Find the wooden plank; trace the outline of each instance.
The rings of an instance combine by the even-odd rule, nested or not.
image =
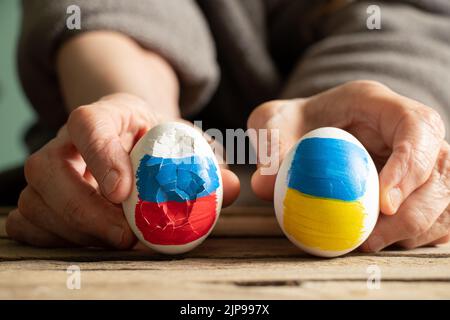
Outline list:
[[[225,236],[241,236],[245,237],[254,236],[283,236],[282,232],[276,220],[273,208],[263,207],[231,207],[223,210],[215,227],[211,235],[224,237]],[[0,215],[0,238],[7,237],[4,227],[6,215]]]
[[[5,237],[4,228],[5,217],[0,217],[0,298],[46,299],[51,298],[108,298],[227,299],[253,299],[368,298],[372,299],[383,298],[421,299],[426,298],[450,298],[450,245],[410,250],[391,249],[375,254],[354,253],[334,259],[321,259],[304,254],[283,236],[276,222],[272,208],[259,206],[243,207],[234,206],[224,210],[211,237],[195,250],[187,254],[178,256],[166,256],[155,253],[138,244],[134,250],[120,251],[93,249],[43,249],[19,244]],[[69,290],[66,286],[67,275],[66,268],[73,264],[78,265],[82,273],[82,290]],[[368,268],[375,264],[381,272],[381,290],[370,290],[367,286]]]
[[[0,288],[9,288],[0,290],[0,298],[120,298],[219,299],[249,299],[349,298],[450,298],[450,258],[440,259],[431,259],[396,257],[385,259],[374,257],[350,257],[343,259],[327,259],[318,261],[272,260],[235,260],[191,259],[167,261],[128,261],[75,263],[80,267],[82,286],[81,290],[67,290],[66,285],[67,275],[66,268],[74,262],[40,261],[28,261],[20,266],[15,262],[4,262],[0,264]],[[377,264],[381,271],[380,289],[371,290],[367,285],[367,266]]]
[[[202,245],[190,254],[199,257],[207,256],[214,257],[220,256],[224,258],[237,256],[246,257],[304,257],[305,255],[296,248],[283,236],[274,216],[272,209],[259,207],[237,208],[230,207],[222,214],[211,237]],[[134,259],[160,259],[160,256],[138,246],[138,250],[125,252],[85,249],[40,249],[18,244],[7,239],[4,227],[5,217],[0,217],[0,259],[48,259],[52,258],[69,259],[76,257],[83,260],[98,257],[108,259],[127,257],[134,257]],[[382,256],[419,256],[423,255],[437,257],[447,257],[450,252],[450,245],[437,248],[433,247],[410,250],[385,250],[375,255]],[[223,237],[232,237],[235,239],[224,240]],[[261,237],[268,237],[268,239],[261,239]],[[246,239],[252,237],[256,239]]]
[[[8,239],[0,239],[0,261],[23,260],[37,259],[42,260],[85,261],[124,260],[166,260],[186,258],[196,258],[227,259],[231,258],[240,259],[263,259],[282,258],[303,259],[307,261],[319,260],[324,262],[324,259],[310,256],[301,251],[284,238],[270,238],[266,237],[260,238],[216,238],[208,238],[204,243],[194,250],[183,255],[175,256],[161,255],[139,245],[133,250],[122,251],[80,248],[64,248],[48,249],[38,248],[20,244]],[[369,254],[354,252],[336,260],[354,256],[378,257],[382,258],[405,257],[419,257],[440,259],[450,257],[450,245],[430,248],[420,248],[412,250],[395,250],[385,251],[375,254]]]
[[[368,290],[364,281],[304,281],[298,286],[288,286],[240,287],[230,284],[211,285],[195,282],[183,282],[184,279],[168,279],[164,281],[148,277],[152,272],[145,272],[136,277],[129,278],[130,272],[92,273],[85,275],[81,290],[68,290],[65,286],[66,274],[62,272],[58,277],[59,282],[50,282],[55,279],[55,275],[49,272],[37,274],[26,274],[9,275],[20,277],[15,286],[5,290],[0,290],[0,299],[225,299],[251,299],[255,300],[272,299],[449,299],[450,286],[446,283],[422,282],[418,283],[402,282],[388,282],[383,284],[381,290]]]
[[[436,259],[432,258],[402,257],[391,257],[387,258],[363,256],[358,255],[343,258],[327,259],[308,259],[274,258],[262,259],[248,258],[244,259],[234,258],[225,259],[211,258],[185,258],[181,259],[136,261],[132,260],[94,261],[83,262],[78,261],[40,260],[4,261],[0,263],[0,274],[6,271],[25,271],[29,272],[50,271],[64,271],[68,266],[73,264],[77,265],[84,271],[90,272],[117,271],[146,271],[150,270],[161,276],[164,272],[179,278],[189,274],[189,279],[193,279],[216,283],[232,282],[240,286],[289,286],[289,282],[312,280],[322,281],[327,280],[351,281],[356,280],[366,280],[369,273],[368,267],[375,265],[379,268],[383,280],[387,281],[450,281],[450,258]],[[284,281],[284,284],[277,284],[276,281]]]
[[[137,246],[135,250],[123,251],[97,249],[75,248],[66,248],[48,249],[38,248],[20,244],[8,239],[0,239],[0,261],[31,259],[52,260],[94,261],[111,260],[115,259],[120,260],[128,259],[135,260],[165,260],[176,259],[180,257],[209,258],[217,258],[226,259],[231,257],[248,258],[295,257],[307,257],[307,255],[301,252],[295,247],[285,238],[268,238],[209,238],[200,246],[194,250],[184,255],[178,256],[169,256],[158,254],[140,245]]]
[[[221,214],[217,223],[211,235],[214,236],[235,236],[239,237],[260,236],[267,236],[271,237],[276,236],[284,236],[282,231],[279,226],[272,208],[256,207],[251,208],[231,208],[227,211],[225,211]]]
[[[259,205],[245,206],[235,205],[225,208],[221,209],[221,214],[227,214],[234,215],[236,214],[240,215],[244,214],[255,215],[274,215],[274,210],[271,204],[267,203],[267,205]],[[0,206],[0,216],[6,216],[11,211],[16,208],[12,207],[6,207]]]

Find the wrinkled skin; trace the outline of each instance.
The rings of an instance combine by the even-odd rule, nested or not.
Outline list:
[[[98,246],[122,249],[130,248],[137,241],[126,220],[120,203],[128,197],[132,187],[133,176],[129,152],[139,138],[153,126],[161,121],[144,100],[128,94],[115,94],[106,97],[93,104],[79,107],[72,112],[66,124],[60,130],[57,136],[41,149],[29,157],[25,165],[25,175],[28,184],[19,197],[18,208],[9,214],[6,224],[7,233],[14,239],[36,246],[49,247],[72,246]],[[221,170],[224,190],[224,205],[230,204],[239,194],[239,182],[232,172],[224,168]]]
[[[290,148],[303,134],[318,127],[331,126],[342,128],[356,136],[371,154],[380,172],[380,206],[382,214],[371,236],[360,248],[365,251],[378,251],[394,243],[408,249],[426,245],[432,245],[449,241],[450,164],[449,145],[444,139],[445,131],[441,118],[434,110],[420,103],[397,94],[381,84],[369,81],[357,81],[348,83],[312,97],[303,99],[270,101],[256,108],[248,120],[248,127],[259,129],[279,129],[280,144],[269,148],[281,161]],[[131,247],[136,240],[126,221],[119,203],[127,198],[132,186],[132,172],[128,153],[141,135],[160,121],[147,103],[133,95],[115,93],[92,104],[76,108],[55,138],[29,158],[24,166],[28,185],[20,196],[18,208],[10,213],[6,223],[7,232],[13,239],[38,246],[110,246],[122,249]],[[262,175],[260,167],[252,176],[252,188],[260,198],[273,199],[275,175]],[[230,204],[239,194],[239,181],[233,173],[223,167],[224,204]]]
[[[445,132],[444,124],[438,113],[425,105],[397,94],[382,84],[370,81],[357,81],[348,83],[307,99],[281,100],[267,102],[255,109],[248,120],[248,127],[259,129],[279,129],[280,145],[271,147],[272,153],[277,153],[281,160],[302,135],[315,128],[327,126],[342,128],[357,137],[370,153],[379,171],[380,189],[380,206],[382,214],[372,234],[360,248],[364,251],[375,252],[393,244],[409,249],[421,246],[449,242],[450,222],[450,153],[449,144],[444,140]],[[264,199],[271,200],[276,176],[262,175],[258,169],[252,177],[252,186],[255,193]]]

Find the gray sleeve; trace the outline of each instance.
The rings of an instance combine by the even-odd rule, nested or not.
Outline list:
[[[409,0],[407,1],[353,1],[321,22],[320,31],[325,35],[322,40],[313,45],[302,57],[291,76],[283,94],[283,98],[304,97],[312,95],[348,81],[365,79],[379,81],[399,93],[419,101],[437,110],[443,117],[448,129],[450,108],[450,0]],[[374,3],[381,8],[381,30],[368,30],[366,23],[368,17],[367,8]]]
[[[54,115],[61,106],[61,100],[54,65],[54,56],[57,49],[66,39],[80,32],[95,30],[111,30],[123,33],[133,38],[141,45],[161,55],[175,68],[180,84],[180,105],[183,114],[190,114],[205,104],[217,86],[219,75],[214,44],[201,11],[193,0],[173,1],[147,0],[57,0],[24,0],[22,4],[23,8],[22,28],[18,51],[19,74],[25,91],[33,105],[43,117]],[[70,4],[79,6],[81,13],[81,30],[69,30],[66,26],[66,20],[70,15],[65,12]]]

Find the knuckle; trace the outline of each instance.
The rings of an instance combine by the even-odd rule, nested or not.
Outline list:
[[[27,182],[32,185],[35,183],[39,183],[47,173],[51,173],[53,168],[48,167],[54,166],[55,162],[62,158],[62,149],[60,141],[58,141],[58,138],[53,138],[55,139],[50,140],[47,144],[37,151],[28,156],[24,164],[24,175]]]
[[[46,154],[49,164],[53,163],[53,162],[63,158],[64,156],[64,148],[55,146],[53,145],[48,145],[47,149],[46,150]]]
[[[414,144],[407,140],[405,140],[396,146],[395,153],[399,161],[402,165],[402,172],[409,172],[415,179],[418,183],[422,184],[428,179],[433,167],[432,159],[432,155],[428,151],[421,147],[421,144]]]
[[[17,210],[13,210],[15,211],[11,211],[8,216],[5,223],[5,230],[8,236],[16,240],[18,240],[18,237],[17,232],[21,229],[17,227],[18,223],[17,221],[17,217],[19,213]]]
[[[47,187],[49,182],[53,177],[55,170],[55,166],[61,157],[62,156],[60,148],[48,145],[45,148],[38,151],[27,158],[24,165],[24,175],[27,183],[31,186],[36,190],[41,190]]]
[[[268,121],[275,115],[276,115],[278,110],[277,107],[287,102],[283,100],[272,100],[263,103],[256,107],[251,113],[248,118],[247,125],[248,128],[262,128],[266,127]]]
[[[343,86],[344,89],[354,90],[360,92],[364,92],[365,94],[369,94],[375,92],[388,89],[389,88],[380,82],[372,80],[355,80],[345,83]]]
[[[400,170],[402,173],[404,175],[414,169],[414,175],[420,176],[420,180],[424,176],[427,166],[421,154],[420,150],[415,150],[411,142],[406,140],[396,145],[394,153],[396,160],[400,166]]]
[[[444,147],[443,147],[439,156],[438,159],[436,166],[436,171],[438,175],[438,180],[441,181],[444,187],[447,197],[450,202],[450,151],[447,143],[444,143]]]
[[[46,183],[48,176],[44,174],[46,172],[45,168],[47,160],[46,154],[41,150],[29,156],[25,162],[24,167],[24,175],[27,182],[31,185],[35,186],[38,190],[44,187]]]
[[[76,133],[83,124],[91,117],[92,111],[92,105],[85,105],[77,108],[70,113],[67,123],[67,127],[69,132],[74,132]]]
[[[23,217],[24,217],[31,222],[36,224],[49,223],[44,218],[47,209],[43,203],[38,197],[34,190],[33,191],[30,187],[26,187],[21,193],[19,197],[18,204],[18,208]]]
[[[38,152],[31,154],[26,160],[24,166],[24,174],[26,179],[28,183],[30,183],[36,179],[36,175],[40,172],[40,167],[42,159],[42,158],[39,152]]]
[[[33,212],[29,210],[30,205],[30,201],[31,201],[29,193],[27,189],[25,189],[20,193],[18,201],[18,208],[19,210],[26,218],[31,219],[33,215]]]
[[[435,137],[440,140],[444,139],[445,135],[445,126],[441,116],[440,115],[437,111],[427,106],[422,106],[421,110],[419,111],[419,115],[421,122],[425,124],[426,126]]]

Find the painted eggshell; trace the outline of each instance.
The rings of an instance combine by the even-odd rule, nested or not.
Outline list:
[[[351,134],[341,129],[327,127],[314,130],[306,134],[290,151],[280,167],[275,186],[274,201],[277,220],[286,236],[296,245],[303,250],[314,255],[326,257],[332,257],[342,255],[351,251],[365,241],[375,226],[379,212],[379,186],[377,170],[369,154],[360,142]]]
[[[171,254],[178,254],[191,250],[202,242],[212,230],[219,216],[222,203],[222,182],[219,167],[211,147],[199,131],[185,124],[174,122],[169,122],[157,126],[148,131],[136,144],[131,153],[131,160],[134,174],[133,189],[129,197],[122,205],[129,224],[139,240],[151,248],[162,253]]]

